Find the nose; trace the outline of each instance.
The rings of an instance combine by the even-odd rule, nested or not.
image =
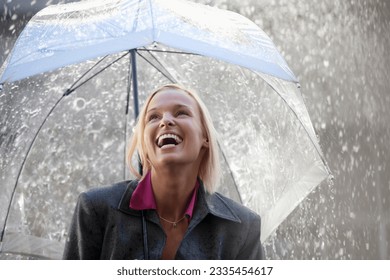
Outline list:
[[[168,113],[164,113],[160,121],[160,122],[159,126],[162,127],[167,126],[171,126],[175,125],[173,118],[173,116],[172,115]]]

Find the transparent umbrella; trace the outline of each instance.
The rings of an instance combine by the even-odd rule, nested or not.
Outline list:
[[[300,92],[297,80],[267,35],[251,21],[235,13],[185,1],[141,1],[119,0],[115,1],[88,1],[48,7],[33,17],[21,34],[1,70],[0,83],[4,86],[0,96],[1,123],[0,162],[1,192],[0,215],[1,241],[0,258],[60,258],[77,195],[88,188],[129,178],[125,162],[126,144],[139,108],[151,90],[164,83],[177,82],[196,89],[210,110],[220,137],[220,150],[223,161],[224,175],[219,191],[246,205],[262,216],[262,242],[266,239],[311,190],[330,175]]]

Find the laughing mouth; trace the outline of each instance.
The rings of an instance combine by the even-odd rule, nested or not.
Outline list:
[[[173,134],[161,134],[157,139],[156,143],[159,148],[161,148],[164,146],[171,145],[175,146],[181,143],[183,140],[180,136]]]

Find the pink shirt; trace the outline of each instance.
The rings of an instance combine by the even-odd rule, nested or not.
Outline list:
[[[150,170],[143,180],[140,181],[137,187],[134,191],[130,200],[130,208],[137,210],[157,209],[157,205],[155,199],[152,187],[151,176]],[[199,182],[197,181],[189,203],[185,212],[185,216],[186,214],[191,220],[193,212],[197,197],[197,191],[199,187]]]

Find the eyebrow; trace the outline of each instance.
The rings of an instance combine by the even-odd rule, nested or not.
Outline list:
[[[188,109],[192,111],[190,106],[183,104],[175,104],[174,106],[174,110],[175,109],[185,108]],[[150,113],[149,112],[158,110],[158,107],[154,107],[149,109],[148,109],[146,113]]]

